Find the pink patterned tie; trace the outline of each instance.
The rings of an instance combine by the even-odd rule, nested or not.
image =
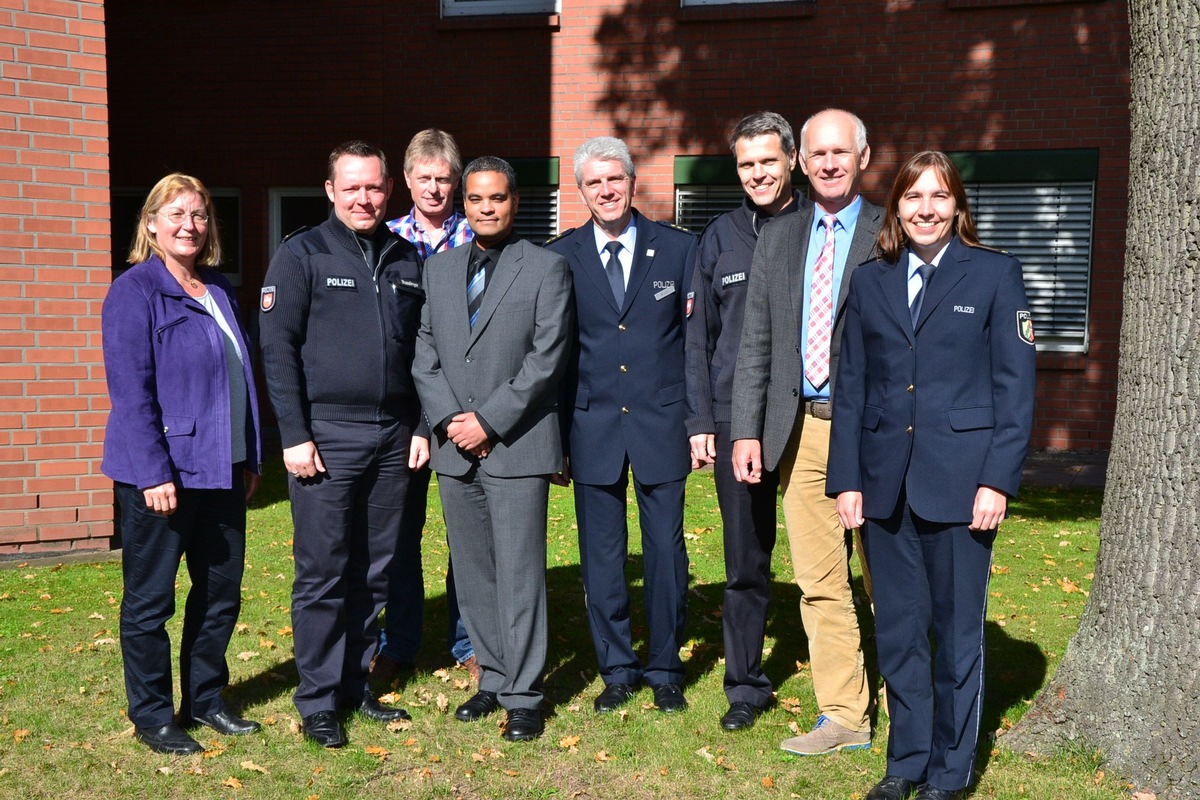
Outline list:
[[[822,219],[826,230],[826,238],[814,268],[811,290],[807,340],[805,352],[805,376],[814,387],[820,387],[825,384],[829,377],[830,346],[833,324],[832,291],[835,241],[834,230],[836,215],[828,214]]]

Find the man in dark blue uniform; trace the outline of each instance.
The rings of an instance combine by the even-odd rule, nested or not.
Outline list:
[[[730,424],[734,372],[740,341],[753,255],[760,231],[773,220],[811,207],[811,203],[792,187],[791,173],[798,160],[792,127],[781,115],[765,111],[742,118],[729,139],[746,197],[739,208],[712,219],[701,235],[689,306],[686,351],[688,399],[688,428],[693,469],[711,462],[722,516],[727,581],[722,612],[725,664],[724,688],[731,707],[720,721],[726,730],[748,729],[771,700],[773,687],[761,668],[766,623],[771,555],[776,539],[776,495],[779,484],[778,469],[764,470],[760,484],[740,483],[734,478]]]
[[[416,332],[423,298],[416,249],[382,225],[392,184],[383,152],[362,141],[350,141],[333,149],[325,189],[334,209],[326,223],[288,238],[273,257],[262,289],[260,322],[264,372],[280,430],[292,509],[295,573],[292,600],[295,660],[301,681],[294,696],[306,737],[325,747],[341,747],[346,741],[337,714],[339,709],[356,709],[370,719],[385,722],[407,717],[405,710],[381,705],[367,687],[368,668],[378,637],[377,619],[386,598],[388,574],[397,545],[409,478],[408,451],[418,423],[419,405],[411,374]]]
[[[582,144],[574,156],[575,178],[592,217],[588,223],[549,242],[548,248],[567,257],[572,270],[578,323],[568,399],[570,472],[574,482],[582,568],[589,621],[604,689],[593,705],[599,713],[611,712],[628,701],[642,680],[651,685],[658,708],[667,713],[687,708],[682,690],[683,666],[678,653],[685,623],[688,562],[683,537],[684,487],[690,470],[685,422],[684,333],[686,294],[697,251],[693,234],[646,218],[632,208],[637,178],[627,145],[613,137],[597,137]],[[628,593],[624,572],[628,540],[626,492],[631,468],[640,516],[649,638],[648,654],[644,665],[633,651]]]

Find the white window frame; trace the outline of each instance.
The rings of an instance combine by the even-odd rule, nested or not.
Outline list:
[[[441,0],[441,12],[443,17],[455,17],[512,14],[559,13],[559,0]]]

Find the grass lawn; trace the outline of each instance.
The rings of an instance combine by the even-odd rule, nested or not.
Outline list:
[[[439,510],[433,509],[425,540],[426,635],[417,672],[392,688],[415,719],[402,730],[391,730],[357,717],[348,721],[349,747],[336,752],[303,742],[290,696],[297,682],[290,631],[291,523],[280,466],[273,464],[251,511],[241,619],[230,648],[230,704],[266,726],[261,735],[223,738],[203,728],[194,731],[208,751],[188,758],[160,757],[135,741],[126,718],[118,634],[122,582],[119,562],[0,569],[0,798],[348,798],[371,797],[550,798],[860,798],[885,770],[886,717],[881,718],[873,749],[813,759],[792,757],[777,749],[782,739],[812,727],[816,712],[784,532],[776,549],[765,663],[778,689],[778,704],[748,732],[725,734],[716,722],[727,706],[722,689],[720,605],[724,578],[720,525],[711,473],[695,474],[689,485],[686,530],[691,566],[687,654],[689,711],[669,718],[653,709],[650,690],[643,688],[624,713],[600,717],[590,707],[600,689],[584,611],[570,490],[552,490],[549,541],[550,647],[545,688],[551,711],[545,736],[535,743],[509,744],[498,736],[498,715],[467,725],[452,719],[453,709],[471,694],[465,670],[456,669],[444,647],[446,543]],[[1079,751],[1039,760],[993,748],[993,734],[1014,724],[1056,667],[1080,616],[1093,575],[1101,492],[1032,488],[1016,504],[997,541],[987,625],[988,676],[976,798],[1117,798],[1128,796],[1118,777],[1106,776],[1095,754]],[[644,636],[638,537],[633,535],[629,576],[633,591],[635,635]],[[180,610],[189,579],[182,569],[179,578]],[[177,638],[179,616],[170,625]]]

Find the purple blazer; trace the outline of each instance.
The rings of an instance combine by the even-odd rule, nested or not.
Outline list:
[[[118,276],[110,288],[102,309],[103,351],[111,408],[105,435],[102,472],[114,480],[144,489],[171,481],[183,489],[230,489],[232,484],[229,382],[222,330],[197,301],[188,296],[156,255]],[[202,269],[202,276],[228,323],[240,336],[251,417],[244,433],[247,444],[246,467],[258,472],[261,459],[258,410],[249,339],[230,284],[216,270]]]

